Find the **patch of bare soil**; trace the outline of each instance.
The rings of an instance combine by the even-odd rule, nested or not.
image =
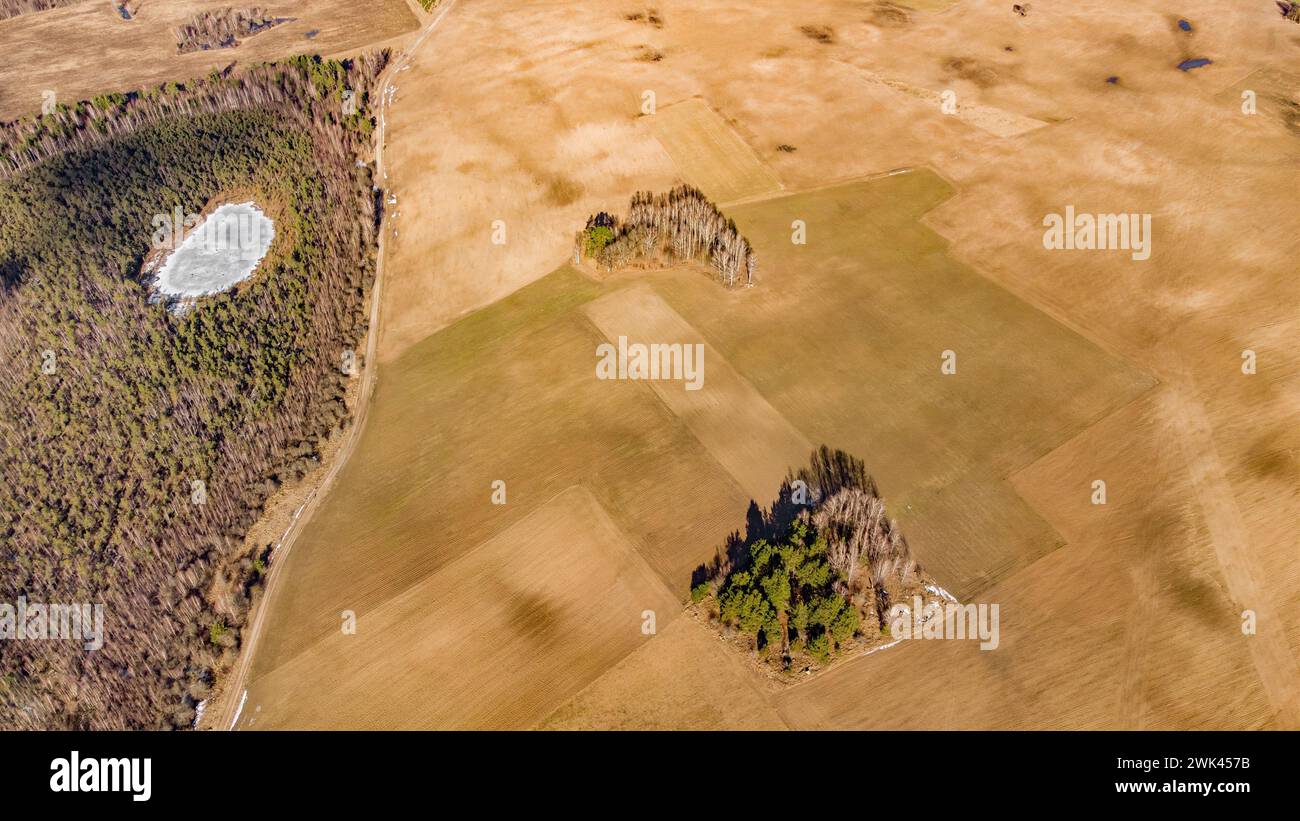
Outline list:
[[[999,84],[1002,80],[1000,72],[1005,72],[1005,68],[976,58],[966,57],[953,57],[944,59],[943,64],[944,71],[953,77],[971,82],[981,88],[990,88]]]
[[[624,19],[630,22],[642,23],[653,27],[657,29],[662,29],[666,23],[657,9],[650,8],[643,11],[631,12],[625,14]]]
[[[824,25],[809,25],[800,26],[800,32],[806,37],[824,45],[833,45],[836,41],[835,32],[830,26]]]

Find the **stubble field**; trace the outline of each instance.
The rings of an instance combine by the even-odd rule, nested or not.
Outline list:
[[[1003,645],[990,653],[959,642],[913,643],[851,662],[812,682],[766,698],[791,726],[1144,727],[1295,726],[1295,692],[1285,684],[1300,645],[1300,567],[1286,523],[1297,520],[1297,306],[1295,212],[1287,204],[1300,147],[1293,128],[1279,116],[1300,92],[1287,77],[1300,36],[1266,4],[1227,10],[1205,1],[1179,8],[1192,30],[1155,2],[1123,7],[1096,0],[1017,15],[1001,2],[960,2],[940,13],[891,3],[828,3],[801,14],[780,3],[659,4],[659,29],[595,4],[499,3],[464,8],[413,73],[408,107],[395,117],[394,153],[403,157],[403,218],[421,214],[388,306],[388,355],[554,267],[580,221],[597,208],[620,209],[630,191],[706,179],[659,141],[638,109],[644,89],[654,89],[661,110],[698,98],[726,122],[792,195],[727,209],[761,250],[763,282],[753,291],[726,295],[694,273],[645,274],[656,293],[807,439],[849,448],[867,460],[926,565],[961,596],[1003,604]],[[1041,246],[1042,218],[1073,204],[1079,211],[1153,214],[1153,258],[1140,262],[1121,252],[1049,252]],[[679,621],[561,711],[567,725],[598,726],[645,714],[634,674],[654,651],[690,664]],[[648,722],[687,725],[717,696],[701,681],[695,699],[683,693]],[[494,217],[516,228],[505,260],[485,240]],[[1261,118],[1242,114],[1239,91],[1260,70]],[[826,187],[909,166],[917,171],[893,177],[821,194]],[[940,382],[938,351],[957,351],[959,374]],[[1243,609],[1269,614],[1250,638],[1239,630]],[[789,244],[792,218],[809,222],[808,245]],[[1090,504],[1092,482],[1108,481],[1107,505]],[[1188,73],[1175,68],[1180,60],[1205,56],[1214,63]],[[1259,354],[1258,374],[1240,372],[1244,348]],[[953,91],[960,113],[947,117],[935,102]],[[492,98],[470,105],[455,78]],[[805,24],[833,29],[825,43],[800,31]],[[456,137],[429,145],[401,129]],[[636,59],[647,45],[663,55],[656,63]]]

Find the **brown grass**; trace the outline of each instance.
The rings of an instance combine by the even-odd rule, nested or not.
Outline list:
[[[1253,33],[1278,21],[1270,6],[1231,13],[1202,0],[1185,9],[1217,63],[1199,75],[1180,74],[1164,17],[1143,7],[1121,12],[1098,5],[1042,6],[1021,19],[1000,3],[965,3],[939,16],[929,12],[946,2],[913,4],[908,25],[882,25],[903,15],[874,11],[875,26],[838,26],[839,48],[809,51],[788,20],[788,4],[660,3],[671,23],[655,46],[675,55],[659,64],[615,64],[572,44],[600,37],[633,49],[642,36],[617,15],[608,27],[594,2],[458,9],[444,37],[428,44],[408,85],[422,89],[395,111],[394,150],[414,203],[425,191],[458,191],[455,208],[420,207],[421,225],[438,226],[436,236],[403,239],[386,345],[400,351],[456,315],[550,271],[565,256],[573,225],[599,207],[617,208],[635,188],[660,189],[689,172],[648,137],[654,118],[635,119],[641,90],[656,88],[663,117],[670,101],[700,95],[737,122],[750,146],[798,145],[798,154],[780,154],[781,183],[794,192],[889,169],[931,164],[953,183],[958,195],[926,217],[958,260],[1104,348],[1165,379],[1154,352],[1174,347],[1192,373],[1240,517],[1245,549],[1261,569],[1258,594],[1284,603],[1300,588],[1300,566],[1284,523],[1300,518],[1300,501],[1283,473],[1260,469],[1260,450],[1295,452],[1297,433],[1284,422],[1296,402],[1296,287],[1283,237],[1298,233],[1285,178],[1297,137],[1282,124],[1240,115],[1240,100],[1217,97],[1225,86],[1260,69],[1285,65],[1285,48]],[[1278,723],[1248,645],[1234,624],[1239,612],[1192,489],[1175,422],[1155,394],[1103,419],[1011,477],[1029,511],[1047,524],[1011,546],[1027,563],[983,594],[1004,604],[1004,646],[984,655],[964,644],[915,643],[850,663],[837,674],[844,683],[795,688],[782,704],[783,715],[799,726],[1271,726]],[[1042,216],[1067,204],[1103,211],[1149,211],[1155,215],[1157,255],[1144,264],[1110,255],[1044,252],[1038,244]],[[571,170],[615,144],[571,213],[518,209],[530,228],[497,260],[473,240],[493,217],[513,209],[515,168]],[[1017,69],[984,86],[945,69],[943,55],[997,54]],[[546,106],[521,105],[502,79],[513,69],[524,72],[551,97]],[[449,172],[470,158],[490,164],[502,192]],[[1292,655],[1300,648],[1300,618],[1293,607],[1274,616]],[[1258,347],[1267,366],[1254,378],[1238,373],[1240,349]],[[1109,476],[1113,501],[1102,510],[1087,503],[1088,484]],[[823,10],[835,19],[862,19],[862,4],[843,2]],[[963,114],[945,118],[938,93],[955,89]],[[702,331],[701,321],[671,298],[674,308]],[[1017,445],[1023,432],[1008,426],[1004,436]],[[1102,82],[1111,74],[1123,77],[1121,90]],[[730,9],[729,26],[709,25]],[[450,138],[430,147],[430,131]]]
[[[691,430],[695,437],[753,500],[768,500],[790,470],[801,465],[813,449],[811,444],[711,346],[705,344],[703,387],[697,391],[686,390],[682,381],[648,381],[656,396]],[[615,342],[620,335],[632,342],[703,343],[698,332],[647,286],[628,287],[588,304],[584,311],[608,341]]]
[[[495,729],[528,726],[540,720],[648,638],[641,631],[643,611],[655,611],[658,629],[666,628],[681,609],[676,600],[649,569],[590,492],[574,486],[452,564],[376,608],[359,611],[355,636],[340,632],[317,643],[275,671],[252,682],[239,727],[457,728]],[[306,680],[314,683],[306,693],[301,686]]]
[[[915,642],[852,661],[779,697],[780,716],[795,727],[1295,727],[1285,678],[1300,648],[1300,559],[1293,547],[1300,495],[1281,464],[1300,448],[1293,410],[1300,404],[1294,248],[1282,238],[1298,236],[1292,169],[1298,146],[1287,115],[1247,118],[1225,88],[1257,71],[1282,69],[1291,57],[1285,39],[1257,36],[1279,20],[1269,4],[1234,10],[1200,0],[1179,11],[1198,21],[1198,44],[1217,61],[1196,74],[1175,71],[1179,47],[1151,3],[1120,10],[1097,2],[1035,7],[1022,19],[1001,3],[913,3],[910,25],[838,25],[836,49],[818,49],[790,24],[788,2],[667,2],[654,47],[674,56],[656,64],[627,59],[647,33],[597,1],[504,2],[457,7],[401,79],[390,121],[390,156],[405,229],[393,246],[380,353],[386,370],[362,461],[313,532],[318,553],[295,554],[297,590],[283,605],[284,656],[337,626],[337,604],[350,598],[377,607],[507,526],[477,509],[501,461],[518,466],[526,499],[560,491],[596,452],[619,457],[601,476],[636,477],[600,500],[661,577],[672,576],[691,533],[641,508],[683,495],[707,510],[674,515],[724,533],[741,493],[711,456],[676,471],[665,465],[704,449],[662,409],[649,411],[641,385],[606,404],[567,379],[555,356],[586,355],[602,337],[584,322],[557,325],[476,378],[459,344],[509,345],[520,327],[492,312],[480,339],[426,338],[453,320],[548,274],[567,256],[573,229],[591,211],[619,207],[634,189],[663,189],[706,172],[714,155],[700,147],[674,153],[655,137],[674,100],[707,99],[727,129],[769,163],[783,142],[800,150],[780,157],[780,185],[797,192],[896,168],[934,166],[956,193],[923,218],[941,238],[896,271],[949,256],[971,267],[956,296],[994,288],[1016,297],[1161,385],[1117,409],[1102,391],[1088,401],[1097,415],[1062,425],[1064,401],[1045,405],[1036,430],[998,404],[981,411],[1007,446],[983,482],[1005,482],[1019,512],[1004,517],[1014,538],[952,549],[959,557],[1014,554],[1012,565],[988,561],[980,598],[1002,604],[1002,647],[984,654],[968,642]],[[677,624],[664,631],[555,718],[573,724],[764,723],[761,703],[709,712],[718,699],[707,653],[672,650]],[[32,109],[55,77],[68,73],[90,92],[129,86],[150,58],[86,66],[72,8],[0,25],[11,73],[0,89],[0,110]],[[1088,211],[1153,213],[1156,254],[1144,264],[1120,255],[1048,252],[1040,246],[1042,215],[1071,203]],[[947,430],[938,424],[904,440],[860,415],[860,372],[838,374],[846,394],[812,410],[821,426],[855,431],[874,448],[854,447],[873,467],[890,442],[924,448]],[[707,316],[656,285],[660,295],[787,419],[800,419],[759,382],[775,372],[723,347]],[[890,210],[846,203],[876,247],[904,247],[890,232],[913,231]],[[851,248],[822,257],[816,270],[875,285],[867,253]],[[1010,66],[992,85],[947,69],[946,56],[996,54]],[[646,657],[680,665],[664,720],[644,708],[645,684],[666,678]],[[985,372],[1009,380],[1028,366],[1055,361],[1028,343]],[[925,497],[923,476],[916,497],[965,516],[958,492],[988,498],[959,483]],[[583,187],[578,200],[556,207],[546,193],[557,174]],[[875,284],[884,303],[925,315],[950,301],[913,302]],[[862,3],[835,0],[819,11],[834,20],[862,20]],[[1259,637],[1240,635],[1243,608],[1271,614]],[[936,449],[938,465],[959,476],[970,451]],[[1241,375],[1239,353],[1248,346],[1260,352],[1260,374]],[[493,218],[510,224],[507,247],[487,241]],[[642,91],[657,91],[659,114],[638,118]],[[1109,481],[1109,504],[1088,504],[1093,479]],[[943,116],[937,95],[955,90],[963,113]],[[432,357],[422,366],[392,365],[412,349]],[[71,42],[66,59],[49,61],[47,42]],[[802,337],[778,315],[767,332]],[[1011,380],[1008,399],[1041,397]],[[698,486],[730,488],[702,505]],[[280,29],[248,44],[279,48]],[[503,716],[508,707],[481,703],[479,716]],[[603,430],[594,444],[573,436],[575,429]],[[427,720],[394,707],[385,720]],[[380,698],[410,681],[375,683]],[[863,345],[879,338],[879,326],[862,326]],[[383,406],[384,391],[413,403]],[[163,80],[186,66],[161,62]],[[942,348],[938,331],[917,339]],[[771,213],[787,233],[790,213]]]
[[[368,6],[365,14],[358,14],[350,0],[286,0],[269,9],[274,16],[295,19],[242,41],[238,50],[216,49],[178,54],[174,30],[192,21],[198,13],[212,10],[212,4],[198,0],[141,3],[132,21],[125,20],[106,2],[82,2],[62,9],[23,16],[0,23],[0,43],[6,58],[0,69],[0,118],[9,119],[40,110],[44,91],[54,91],[58,102],[70,103],[108,92],[131,91],[202,76],[237,59],[253,63],[301,53],[316,53],[328,56],[353,56],[369,47],[394,43],[417,28],[417,20],[404,0],[378,0]]]
[[[781,188],[777,178],[728,123],[702,99],[690,99],[659,110],[650,119],[654,133],[687,181],[699,188],[717,203],[776,193]]]
[[[763,730],[788,729],[771,704],[771,698],[736,652],[724,645],[713,628],[688,615],[676,619],[649,642],[636,650],[547,718],[539,728],[554,730],[622,729],[691,730],[724,729]]]

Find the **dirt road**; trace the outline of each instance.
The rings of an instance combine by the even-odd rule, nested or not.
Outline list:
[[[304,503],[276,548],[263,595],[253,614],[238,661],[225,682],[217,703],[210,709],[211,721],[208,727],[233,730],[244,704],[248,676],[271,602],[279,589],[283,575],[281,571],[298,537],[350,457],[365,427],[370,400],[377,377],[377,347],[385,256],[387,225],[381,230],[378,243],[375,278],[372,290],[364,369],[358,393],[353,422],[321,482]],[[384,182],[389,178],[383,161],[386,139],[386,113],[392,103],[390,89],[395,78],[410,62],[414,53],[456,4],[456,0],[444,3],[411,44],[388,68],[379,91],[379,126],[376,139],[376,178]],[[384,183],[385,191],[391,190],[391,186]]]

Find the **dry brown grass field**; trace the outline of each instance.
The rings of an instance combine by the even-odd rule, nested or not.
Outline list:
[[[108,0],[85,0],[74,5],[0,21],[0,41],[4,47],[6,80],[0,85],[0,119],[11,119],[40,110],[45,91],[53,91],[57,102],[70,103],[104,93],[138,90],[172,81],[181,82],[237,62],[244,64],[267,61],[294,54],[317,54],[340,57],[385,45],[397,46],[418,29],[419,19],[406,0],[370,0],[362,5],[348,0],[280,0],[270,3],[252,3],[273,16],[293,20],[244,39],[238,47],[179,54],[174,29],[200,12],[238,5],[218,0],[149,0],[133,4],[139,8],[132,20],[124,20]]]
[[[621,336],[631,341],[661,340],[669,344],[704,345],[704,368],[701,390],[688,390],[684,381],[662,380],[647,381],[660,401],[689,428],[694,437],[752,499],[765,499],[772,495],[792,466],[802,464],[814,446],[703,341],[698,332],[647,286],[633,286],[591,302],[585,309],[587,315],[613,345]]]
[[[324,507],[308,525],[284,570],[294,582],[273,604],[271,623],[255,661],[255,678],[337,630],[342,609],[365,614],[453,561],[575,483],[589,488],[675,595],[684,597],[692,571],[724,538],[749,499],[643,384],[594,380],[594,351],[603,338],[575,308],[598,293],[593,282],[567,268],[425,341],[383,372],[365,432]],[[506,505],[492,505],[492,483],[505,481]],[[694,491],[701,479],[716,490],[705,496]]]
[[[284,571],[297,583],[273,603],[271,627],[257,657],[249,703],[279,712],[289,706],[258,694],[294,689],[305,702],[323,668],[298,661],[322,645],[350,659],[369,645],[336,641],[340,611],[370,612],[424,587],[426,576],[454,574],[460,556],[571,484],[590,486],[667,587],[681,598],[693,567],[707,560],[729,530],[742,528],[748,500],[768,502],[786,472],[804,462],[814,442],[828,441],[876,456],[872,468],[911,534],[916,552],[946,586],[964,596],[1063,545],[1063,539],[1014,493],[1003,477],[1152,385],[1150,379],[946,257],[939,238],[915,220],[951,191],[937,175],[921,171],[737,206],[731,212],[770,262],[762,287],[726,293],[694,266],[593,278],[566,267],[417,344],[388,366],[357,454],[341,475],[334,500],[313,519]],[[704,387],[689,392],[682,381],[600,381],[595,378],[596,345],[619,338],[705,345]],[[935,337],[969,354],[966,382],[940,375]],[[817,240],[791,247],[784,229],[793,214],[804,217]],[[293,713],[301,720],[353,713],[332,706]],[[489,503],[494,479],[506,481],[507,504]],[[611,685],[601,684],[594,704],[609,702]],[[646,650],[647,655],[693,653],[686,648]],[[595,721],[576,707],[565,721]],[[521,678],[512,699],[524,698],[530,683]],[[365,703],[365,688],[348,692]]]
[[[631,730],[716,729],[767,730],[788,729],[750,667],[719,640],[715,628],[685,615],[673,620],[671,624],[550,715],[540,728],[562,730],[621,729]],[[630,697],[636,691],[641,697]]]
[[[770,169],[759,160],[752,150],[721,117],[701,99],[688,99],[657,111],[649,118],[654,134],[683,176],[717,203],[728,203],[735,200],[768,196],[780,191],[780,183]]]
[[[316,644],[250,686],[251,710],[244,710],[236,727],[257,729],[300,726],[339,726],[357,728],[503,728],[528,726],[540,720],[646,639],[641,629],[643,610],[673,615],[674,598],[627,541],[590,492],[577,486],[567,489],[465,556],[358,618],[356,634],[338,633]],[[318,683],[317,697],[303,698],[298,688],[306,679]]]
[[[1300,557],[1293,527],[1300,518],[1300,300],[1297,184],[1300,31],[1266,2],[1113,3],[1035,4],[1023,18],[1000,0],[918,3],[835,0],[806,7],[766,0],[661,0],[661,27],[630,18],[641,6],[590,0],[460,0],[414,53],[387,114],[390,214],[376,392],[362,440],[289,558],[256,657],[240,727],[395,726],[1005,728],[1300,728]],[[924,566],[958,597],[1001,606],[1001,646],[983,653],[974,642],[912,642],[843,662],[795,686],[776,690],[680,609],[692,569],[736,528],[804,443],[840,446],[865,460]],[[760,253],[759,286],[726,292],[693,267],[599,276],[567,266],[573,233],[594,210],[622,211],[630,194],[686,181],[735,200],[725,209]],[[705,390],[595,380],[595,347],[617,333],[665,335],[707,343]],[[1069,206],[1081,212],[1152,215],[1152,252],[1045,250],[1042,219]],[[0,39],[35,66],[33,38],[88,12],[73,8],[0,23]],[[42,81],[28,78],[0,89],[0,111],[26,104]],[[298,23],[257,36],[241,59],[303,34]],[[139,85],[121,64],[105,59],[104,89]],[[656,610],[659,632],[648,639],[638,629],[641,610]],[[392,34],[339,35],[337,49],[399,35]],[[1243,113],[1240,93],[1255,84],[1260,114]],[[357,612],[358,635],[340,634],[340,611]],[[1242,611],[1258,614],[1258,635],[1242,635]],[[957,353],[957,374],[939,373],[942,351]],[[493,481],[506,482],[508,503],[491,504]],[[1090,503],[1095,480],[1107,482],[1107,504]],[[641,114],[644,91],[656,93],[657,114]],[[1244,350],[1256,353],[1258,373],[1242,373]],[[795,220],[805,223],[807,244],[790,242]],[[1187,72],[1177,63],[1199,56],[1214,62]],[[943,92],[953,92],[959,114],[942,112]]]
[[[723,297],[703,277],[677,274],[658,278],[666,297],[770,403],[811,441],[871,455],[870,465],[923,563],[955,594],[966,597],[1063,543],[1056,531],[1017,496],[1004,478],[1153,385],[1151,377],[1115,358],[950,258],[942,239],[917,221],[952,192],[948,184],[930,171],[918,171],[732,207],[728,212],[754,241],[766,272],[761,286]],[[797,218],[807,226],[807,245],[792,244],[789,227]],[[940,355],[947,349],[957,354],[957,374],[940,373]]]
[[[806,437],[852,448],[872,466],[926,562],[941,579],[957,570],[955,559],[986,535],[984,554],[1020,557],[967,576],[979,599],[1003,603],[1004,645],[986,654],[965,643],[915,643],[857,660],[772,699],[791,726],[1144,727],[1293,726],[1294,695],[1279,685],[1300,646],[1300,570],[1286,522],[1297,520],[1296,469],[1297,283],[1285,273],[1297,249],[1295,210],[1286,206],[1300,144],[1277,118],[1245,116],[1230,89],[1261,68],[1288,74],[1300,37],[1266,4],[1231,9],[1196,1],[1178,10],[1196,29],[1185,34],[1161,5],[1085,2],[1013,15],[1008,4],[967,1],[937,13],[881,3],[828,3],[795,12],[780,3],[660,3],[665,26],[651,29],[596,3],[485,3],[460,7],[414,70],[405,107],[396,107],[391,148],[400,159],[403,219],[417,215],[424,231],[403,233],[384,334],[390,357],[454,318],[547,271],[566,254],[571,228],[597,207],[618,210],[631,190],[691,179],[637,114],[641,91],[654,88],[662,111],[688,99],[706,100],[793,193],[903,167],[933,167],[951,187],[913,213],[942,238],[933,239],[879,202],[857,224],[948,276],[947,296],[907,308],[908,295],[873,281],[883,267],[833,253],[820,267],[862,279],[861,291],[787,296],[811,266],[790,257],[789,213],[773,213],[767,229],[728,209],[763,252],[763,284],[743,295],[708,293],[708,283],[665,274],[655,284],[660,296]],[[877,407],[896,404],[914,427],[877,425],[858,409],[871,384],[862,367],[898,349],[871,350],[871,338],[900,309],[907,318],[937,312],[961,320],[972,393],[936,410],[913,394],[926,371],[887,361],[898,381]],[[819,329],[770,314],[762,332],[727,329],[735,318],[768,300],[819,299],[864,310],[859,352],[833,360],[831,377],[797,364]],[[1083,211],[1153,214],[1153,255],[1147,262],[1108,252],[1048,252],[1041,245],[1042,218],[1070,204]],[[634,655],[564,715],[637,715]],[[954,91],[958,104],[1001,111],[1047,124],[1017,136],[998,136],[907,90]],[[1188,456],[1181,403],[1190,395],[1204,410],[1190,430],[1213,441],[1217,458],[1209,467]],[[915,334],[916,357],[931,367],[944,335],[929,327]],[[777,336],[793,354],[785,367],[763,367],[763,336]],[[488,224],[498,217],[517,227],[508,251],[488,245]],[[1254,638],[1240,634],[1241,609],[1270,613]],[[990,324],[997,303],[1024,305],[1023,322]],[[1240,353],[1249,346],[1261,356],[1259,374],[1242,375]],[[1089,504],[1090,482],[1109,481],[1108,505]],[[823,408],[807,405],[833,380],[843,388]],[[1202,55],[1215,61],[1201,70],[1179,72],[1177,62]],[[800,33],[804,24],[833,28],[829,44]],[[656,63],[635,59],[642,45],[664,54]],[[1298,89],[1270,85],[1267,94],[1293,100]],[[422,142],[403,129],[455,138]],[[736,314],[716,306],[754,302]],[[1043,337],[1036,327],[1073,330]]]

